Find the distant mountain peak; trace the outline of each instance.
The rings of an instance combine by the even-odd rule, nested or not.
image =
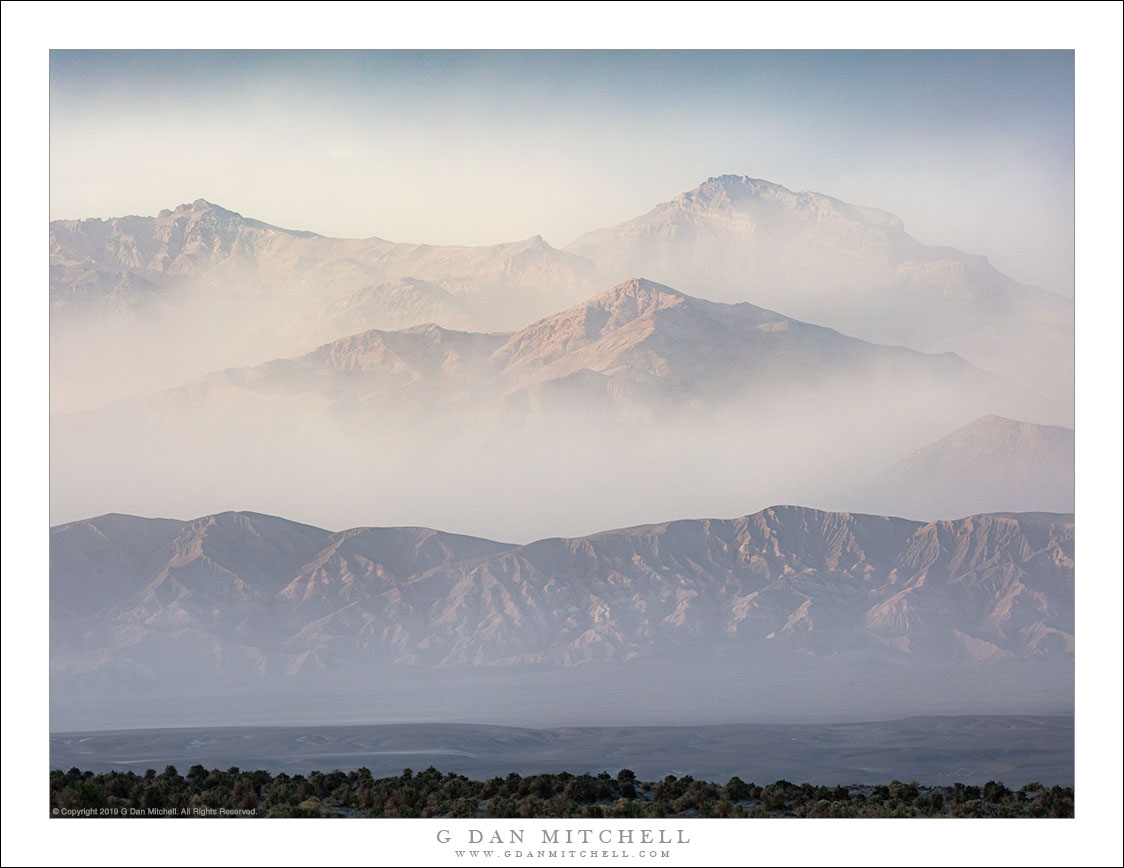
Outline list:
[[[985,258],[942,246],[927,245],[909,235],[901,219],[891,212],[745,175],[719,173],[630,220],[585,233],[564,249],[593,262],[608,284],[639,273],[684,290],[693,296],[721,302],[746,301],[874,343],[903,346],[926,352],[952,351],[982,368],[1003,374],[1056,400],[1065,420],[1072,405],[1072,303],[1045,291],[1016,283],[990,266]]]
[[[1062,427],[1060,426],[1046,426],[1028,422],[994,414],[989,414],[977,418],[963,427],[963,429],[978,428],[978,429],[991,428],[997,429],[1002,428],[1013,428],[1022,427],[1035,428]]]
[[[690,296],[659,283],[639,277],[625,281],[567,310],[536,323],[524,330],[521,335],[539,335],[543,328],[550,334],[568,334],[567,346],[571,340],[583,341],[596,339],[627,324],[650,315],[658,311],[680,306],[693,300]]]
[[[874,489],[885,508],[897,514],[913,517],[954,516],[976,512],[1029,511],[1072,512],[1074,503],[1073,469],[1075,450],[1074,431],[1066,427],[1036,424],[996,415],[984,415],[915,451],[886,470],[875,482]]]
[[[610,312],[617,323],[673,309],[690,310],[726,325],[736,322],[757,326],[763,323],[797,322],[790,318],[771,310],[746,302],[731,304],[716,302],[694,296],[658,282],[640,276],[627,280],[575,307],[574,311],[586,311],[593,309]]]
[[[743,175],[724,174],[716,177],[711,177],[697,187],[676,197],[673,202],[681,206],[688,205],[696,207],[700,204],[732,207],[738,210],[748,206],[752,211],[754,203],[762,204],[768,202],[781,205],[786,210],[803,214],[814,222],[818,215],[831,214],[853,223],[896,232],[904,232],[904,226],[897,216],[883,210],[850,204],[830,196],[812,191],[795,191],[775,182]]]
[[[202,198],[199,198],[190,203],[181,203],[174,209],[163,209],[157,214],[158,220],[188,214],[205,214],[209,213],[229,217],[244,219],[241,214],[222,207]]]
[[[794,193],[782,185],[764,179],[743,175],[727,173],[722,175],[709,177],[704,183],[695,188],[696,191],[721,188],[728,190],[744,189],[749,190],[769,190],[782,191],[786,193]]]
[[[670,303],[676,303],[692,298],[684,293],[663,284],[641,277],[635,277],[616,285],[608,290],[593,297],[585,304],[600,304],[607,301],[619,301],[625,299],[632,299],[647,306],[658,307],[666,306]]]
[[[1072,439],[1074,431],[1063,426],[1045,425],[1019,420],[993,414],[989,414],[977,418],[948,435],[943,440],[950,442],[967,436],[988,434],[997,436],[1006,435],[1016,435],[1040,437],[1047,435],[1062,436]]]
[[[798,193],[774,182],[745,175],[724,174],[711,177],[696,187],[677,196],[675,201],[684,202],[713,201],[726,201],[750,198],[770,198],[795,199],[810,195],[806,193]]]

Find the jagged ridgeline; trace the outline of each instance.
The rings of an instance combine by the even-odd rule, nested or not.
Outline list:
[[[482,247],[452,247],[371,239],[338,239],[271,226],[202,200],[150,217],[53,221],[50,228],[52,322],[61,328],[88,320],[91,329],[59,332],[87,344],[105,334],[103,358],[58,353],[54,382],[57,410],[82,400],[79,388],[101,395],[115,382],[113,397],[127,397],[129,385],[168,386],[217,367],[292,354],[339,336],[371,328],[395,329],[425,322],[481,331],[516,328],[583,300],[627,278],[642,275],[694,295],[726,302],[747,301],[866,340],[933,352],[954,351],[975,364],[1072,403],[1073,301],[1011,280],[980,257],[914,240],[897,217],[885,212],[743,176],[727,175],[710,180],[621,225],[587,233],[562,251],[537,238]],[[112,348],[123,335],[155,351],[143,372],[134,371]],[[130,321],[132,327],[106,335],[106,316]]]
[[[831,660],[850,653],[868,661],[931,662],[1072,658],[1074,625],[1073,522],[1069,515],[986,515],[926,524],[902,519],[778,507],[733,520],[687,520],[516,545],[419,528],[356,528],[337,533],[257,513],[226,513],[183,522],[112,514],[51,529],[51,667],[56,677],[165,685],[181,680],[221,683],[368,666],[422,668],[556,666],[730,653],[743,662]]]

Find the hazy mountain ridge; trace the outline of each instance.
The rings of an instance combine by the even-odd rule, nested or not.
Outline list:
[[[529,664],[568,666],[596,660],[624,660],[703,650],[757,654],[756,647],[791,660],[858,652],[879,659],[955,660],[1028,658],[1069,653],[1073,646],[1073,522],[1065,516],[981,516],[926,525],[899,519],[779,507],[733,520],[686,520],[519,546],[415,528],[358,528],[336,533],[256,513],[227,513],[181,523],[110,515],[51,529],[52,669],[57,676],[85,678],[109,674],[122,683],[191,677],[240,680],[360,665],[400,664],[419,668]]]
[[[651,281],[633,278],[584,302],[511,333],[473,333],[427,324],[396,331],[370,330],[331,342],[301,356],[220,371],[145,399],[52,418],[53,508],[56,521],[110,509],[132,512],[208,512],[217,503],[245,503],[246,492],[272,491],[285,499],[267,501],[269,510],[346,525],[365,515],[389,524],[426,522],[525,539],[559,528],[574,535],[643,518],[638,503],[661,511],[738,509],[752,490],[758,507],[776,501],[823,502],[833,491],[853,492],[885,467],[883,454],[901,454],[985,412],[1034,417],[1047,411],[1037,397],[956,357],[874,345],[746,303],[727,305],[698,299]],[[394,491],[383,517],[369,506],[380,491]],[[1016,511],[1025,505],[1016,490],[997,507]],[[682,492],[709,492],[705,502],[683,504]],[[492,491],[485,522],[477,493]],[[842,496],[827,506],[850,508],[854,501]]]
[[[746,303],[728,305],[697,299],[652,281],[634,278],[567,310],[510,333],[479,333],[451,330],[429,323],[395,331],[371,330],[341,338],[296,358],[279,359],[249,368],[227,369],[156,397],[160,404],[188,395],[193,402],[220,385],[268,395],[318,395],[330,401],[359,403],[390,395],[406,403],[427,392],[440,403],[513,396],[547,382],[593,373],[616,381],[615,397],[627,402],[629,387],[657,383],[664,398],[698,402],[711,393],[734,395],[768,382],[772,392],[850,380],[852,384],[927,377],[969,391],[976,388],[1030,403],[1030,396],[1008,382],[978,369],[953,354],[926,354],[900,347],[874,345]],[[632,396],[639,407],[662,396],[641,390]]]
[[[53,275],[51,300],[56,309],[95,303],[125,281],[142,281],[151,291],[170,292],[185,288],[192,279],[230,292],[262,295],[264,302],[302,293],[338,298],[342,304],[367,295],[382,281],[402,280],[416,287],[436,286],[451,296],[487,293],[503,288],[546,289],[550,278],[584,290],[595,273],[590,263],[550,247],[539,237],[481,247],[440,246],[391,242],[378,238],[356,239],[335,238],[272,226],[200,199],[163,212],[155,218],[132,216],[123,218],[51,221],[50,241]],[[130,307],[147,300],[140,294],[125,300]],[[516,295],[508,299],[518,309],[520,300]]]
[[[1049,424],[1072,418],[1072,336],[1059,323],[1043,292],[1013,284],[978,257],[916,243],[893,215],[743,177],[723,176],[679,196],[617,233],[636,248],[637,273],[650,275],[684,262],[685,287],[634,278],[598,296],[604,275],[630,261],[612,250],[600,264],[550,247],[540,238],[480,248],[396,244],[378,239],[335,239],[271,227],[201,200],[154,217],[52,223],[52,389],[58,405],[99,409],[52,419],[52,522],[105,512],[205,514],[235,503],[325,524],[432,524],[521,539],[630,524],[650,514],[727,514],[776,502],[802,502],[934,519],[982,511],[957,498],[927,505],[863,496],[890,456],[903,456],[985,413]],[[999,498],[985,502],[986,511],[1065,507],[1030,494],[1053,484],[1019,467]],[[950,352],[926,355],[903,345],[950,348],[932,335],[947,326],[972,338],[956,348],[992,371],[985,347],[1002,357],[994,368],[1033,382],[1027,390]],[[98,314],[99,274],[107,275],[103,296],[142,294],[131,314]],[[713,278],[713,297],[753,300],[729,305],[683,292]],[[894,328],[893,345],[871,345],[852,335]],[[829,328],[832,310],[852,318],[858,333]],[[971,468],[947,475],[951,487],[972,488]],[[1023,355],[1041,367],[1028,379]],[[132,404],[104,402],[127,395]]]
[[[1022,507],[1047,511],[1072,512],[1075,506],[1075,431],[1061,426],[1040,425],[996,416],[984,416],[913,453],[888,468],[871,483],[870,492],[857,499],[896,514],[920,517],[936,514],[953,515],[997,511],[1017,496]]]
[[[954,351],[978,365],[1043,389],[1072,405],[1073,389],[1073,300],[1015,282],[993,268],[986,259],[946,247],[924,245],[907,234],[900,219],[884,211],[855,206],[818,193],[796,193],[776,184],[744,176],[718,176],[630,221],[583,235],[565,249],[595,261],[608,281],[639,273],[692,293],[724,301],[747,299],[876,343],[899,344],[930,352]]]
[[[271,226],[200,199],[153,217],[52,221],[50,228],[53,400],[57,406],[85,406],[153,391],[216,368],[302,352],[318,344],[369,328],[398,329],[434,320],[450,328],[513,328],[594,293],[600,285],[593,263],[550,247],[540,236],[480,248],[389,242],[379,238],[341,239]],[[148,356],[150,362],[138,370],[135,359]],[[132,347],[132,354],[121,357],[122,344]]]
[[[715,178],[620,226],[588,233],[560,251],[539,237],[482,247],[435,246],[370,239],[339,239],[274,227],[201,200],[149,217],[53,221],[51,225],[52,401],[57,409],[88,407],[165,388],[209,370],[304,352],[319,344],[367,329],[395,330],[430,321],[454,330],[509,330],[589,297],[602,288],[638,274],[718,302],[747,301],[875,343],[906,346],[925,352],[955,352],[984,369],[1009,376],[1055,400],[1054,421],[1072,423],[1073,300],[1014,282],[991,267],[985,258],[915,241],[894,215],[813,193],[796,193],[766,181],[729,175]],[[135,350],[127,359],[119,357],[122,344]]]

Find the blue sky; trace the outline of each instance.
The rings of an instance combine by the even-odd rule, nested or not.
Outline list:
[[[1073,245],[1074,93],[1073,52],[1011,51],[52,51],[51,56],[51,218],[150,214],[201,197],[278,225],[344,236],[379,236],[397,241],[482,244],[540,235],[562,247],[584,231],[629,219],[716,174],[745,174],[895,212],[918,239],[987,255],[1012,277],[1072,294]]]

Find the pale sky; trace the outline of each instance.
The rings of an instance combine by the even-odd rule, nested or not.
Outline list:
[[[51,218],[150,215],[200,197],[269,223],[332,235],[442,244],[488,244],[540,235],[562,248],[583,232],[632,218],[717,174],[744,174],[894,212],[917,239],[982,254],[1018,280],[1067,294],[1073,293],[1074,53],[1015,51],[371,51],[52,51],[50,64]]]

